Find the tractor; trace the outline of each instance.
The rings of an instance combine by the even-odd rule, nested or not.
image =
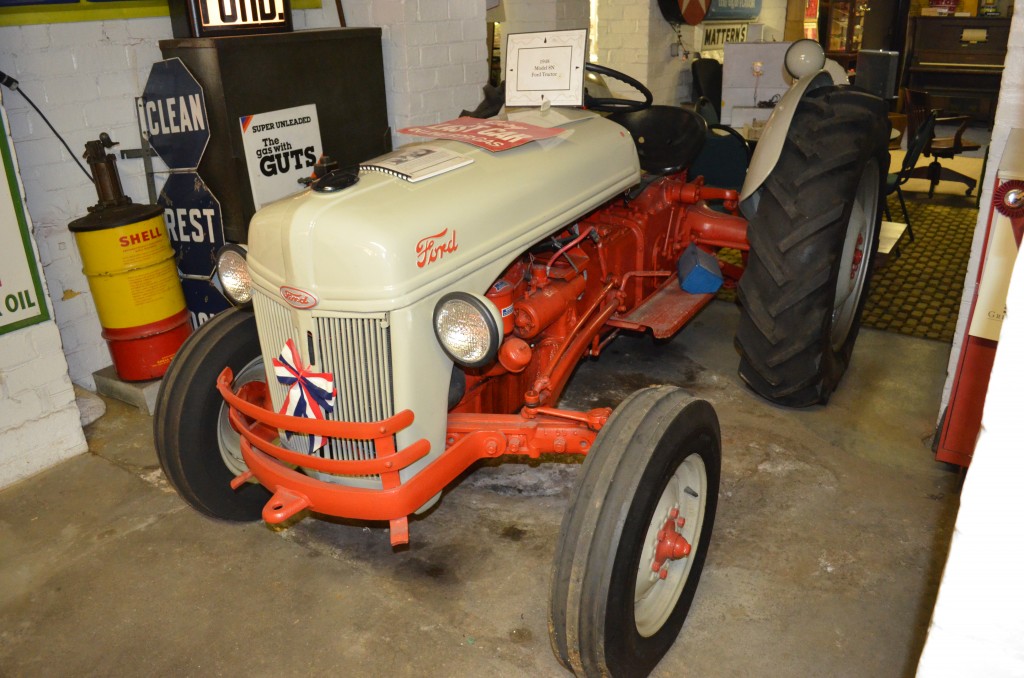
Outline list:
[[[682,289],[678,261],[688,249],[713,257],[725,249],[740,253],[739,261],[721,265],[725,284],[736,284],[741,317],[735,339],[741,377],[752,390],[774,403],[798,408],[826,403],[849,364],[871,275],[888,160],[887,105],[877,97],[839,83],[819,63],[805,70],[775,108],[754,153],[741,190],[712,186],[690,171],[709,135],[705,121],[693,110],[654,105],[648,89],[627,75],[600,66],[601,75],[638,88],[644,99],[591,98],[585,109],[529,110],[532,123],[552,115],[560,134],[497,153],[447,139],[431,142],[473,162],[416,183],[369,169],[337,169],[317,179],[309,189],[261,209],[252,220],[246,245],[229,245],[219,254],[219,279],[235,307],[212,318],[186,341],[163,379],[154,420],[155,444],[166,478],[188,504],[214,519],[281,523],[314,514],[388,523],[393,546],[409,542],[409,517],[430,510],[447,486],[476,462],[504,457],[554,460],[569,455],[586,455],[560,530],[551,582],[549,627],[552,645],[561,664],[578,675],[645,676],[671,647],[691,606],[712,537],[721,471],[721,435],[712,405],[671,386],[642,388],[616,407],[577,411],[558,409],[559,397],[580,360],[597,358],[620,332],[646,332],[669,338],[716,296]]]

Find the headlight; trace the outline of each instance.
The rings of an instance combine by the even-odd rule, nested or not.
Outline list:
[[[501,330],[500,313],[495,305],[483,297],[463,292],[453,292],[442,297],[435,308],[433,319],[435,333],[443,349],[452,360],[465,367],[479,367],[492,362],[495,358],[502,335]]]
[[[230,302],[236,305],[243,305],[251,302],[252,296],[252,287],[250,275],[246,260],[246,251],[241,245],[227,244],[218,252],[217,274],[223,290]]]

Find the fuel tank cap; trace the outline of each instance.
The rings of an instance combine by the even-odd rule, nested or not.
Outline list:
[[[343,190],[353,185],[359,181],[358,167],[351,167],[350,168],[338,169],[332,171],[316,181],[313,185],[313,189],[318,192],[331,193]]]

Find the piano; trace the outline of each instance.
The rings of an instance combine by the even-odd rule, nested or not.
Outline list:
[[[933,106],[946,112],[971,115],[976,122],[991,125],[994,116],[1010,29],[1010,18],[972,17],[912,17],[908,30],[908,48],[904,71],[903,82],[908,87],[929,92]]]

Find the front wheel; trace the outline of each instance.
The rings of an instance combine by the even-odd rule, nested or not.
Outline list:
[[[183,499],[195,509],[211,517],[233,521],[256,521],[270,495],[261,485],[246,483],[236,491],[229,484],[234,477],[246,471],[240,448],[240,438],[228,422],[228,408],[216,388],[216,378],[225,367],[230,367],[235,375],[233,387],[236,391],[247,383],[266,380],[253,312],[241,309],[230,309],[215,316],[190,337],[177,353],[161,385],[154,417],[154,442],[162,468],[169,482]]]
[[[569,510],[563,519],[552,580],[549,621],[552,645],[560,662],[579,676],[647,676],[672,645],[690,609],[706,558],[717,506],[721,461],[719,424],[712,406],[671,386],[640,390],[621,403],[598,436],[573,491]]]
[[[881,220],[881,202],[889,159],[887,149],[888,127],[884,101],[866,93],[840,88],[825,88],[810,93],[798,106],[776,165],[757,196],[757,205],[748,227],[750,258],[738,289],[742,312],[735,340],[741,357],[740,375],[754,391],[776,404],[800,407],[826,403],[848,366],[858,332],[863,305],[867,297]]]

